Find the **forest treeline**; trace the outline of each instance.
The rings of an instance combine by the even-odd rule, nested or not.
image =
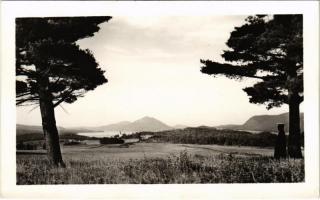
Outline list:
[[[83,136],[75,134],[63,134],[60,136],[60,140],[63,141],[67,139],[80,140],[100,140],[100,144],[117,144],[122,143],[123,139],[138,138],[139,141],[146,142],[176,143],[183,144],[196,144],[211,145],[209,144],[236,146],[245,146],[268,147],[274,147],[276,141],[277,135],[269,132],[251,133],[251,132],[235,130],[223,129],[219,129],[208,127],[189,127],[189,128],[164,131],[156,132],[140,132],[129,135],[124,134],[120,136],[118,135],[113,137],[107,138],[100,138]],[[19,143],[43,140],[44,139],[42,134],[26,134],[22,135],[17,135],[17,146]],[[304,147],[304,135],[302,132],[301,137],[301,143]]]
[[[196,128],[189,128],[173,130],[157,132],[142,132],[137,134],[144,135],[151,135],[153,136],[145,140],[147,142],[166,142],[173,143],[196,144],[206,144],[229,145],[246,146],[269,147],[273,147],[275,144],[277,135],[269,132],[253,133],[241,131],[222,129],[211,128],[207,127],[203,128],[198,127]],[[301,138],[303,145],[303,134]]]

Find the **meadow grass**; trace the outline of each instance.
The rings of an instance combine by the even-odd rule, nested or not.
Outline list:
[[[44,155],[17,155],[17,184],[21,185],[30,184],[139,184],[200,183],[265,183],[304,182],[304,160],[295,160],[291,159],[281,160],[275,160],[266,156],[237,156],[225,154],[207,155],[190,154],[186,151],[183,151],[178,154],[173,154],[165,157],[153,158],[146,157],[138,159],[103,159],[92,156],[83,156],[79,155],[65,156],[66,168],[54,168],[50,166]]]

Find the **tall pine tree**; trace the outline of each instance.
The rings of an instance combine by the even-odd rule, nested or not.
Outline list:
[[[92,36],[100,29],[98,25],[111,19],[111,17],[62,17],[40,18],[16,18],[16,105],[19,106],[36,104],[40,104],[40,109],[43,129],[49,161],[56,166],[65,166],[62,157],[59,142],[59,137],[55,119],[54,108],[64,102],[69,103],[73,103],[87,91],[95,89],[98,86],[107,82],[107,80],[104,76],[104,71],[100,69],[92,53],[87,49],[82,49],[75,43],[80,39]]]
[[[244,88],[244,91],[249,95],[249,103],[266,104],[268,109],[281,106],[284,103],[289,105],[289,129],[288,152],[289,156],[295,158],[302,158],[300,138],[300,115],[299,106],[303,99],[303,42],[302,15],[276,15],[272,16],[260,15],[247,17],[245,24],[239,27],[235,27],[230,36],[226,44],[230,49],[223,52],[222,56],[226,62],[220,63],[209,60],[201,60],[202,65],[200,72],[211,75],[223,75],[232,79],[239,79],[246,77],[259,79],[262,80],[251,87]]]

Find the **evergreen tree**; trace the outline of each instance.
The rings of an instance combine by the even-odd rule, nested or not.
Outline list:
[[[230,49],[223,52],[222,56],[226,62],[220,63],[209,60],[201,60],[202,65],[200,72],[211,75],[223,75],[232,79],[240,79],[244,77],[255,78],[262,80],[251,87],[243,88],[249,97],[249,103],[266,104],[268,109],[281,106],[284,103],[289,105],[289,128],[288,151],[289,156],[295,158],[302,158],[300,139],[300,117],[299,106],[303,99],[303,44],[302,15],[276,15],[272,16],[260,15],[247,17],[245,24],[239,27],[235,27],[230,36],[226,44]]]
[[[69,103],[73,103],[86,92],[94,89],[98,86],[107,82],[107,80],[104,76],[104,71],[100,69],[92,53],[87,49],[82,49],[75,43],[80,39],[92,36],[100,29],[98,25],[111,19],[111,17],[53,17],[49,18],[16,18],[16,105],[20,106],[27,105],[39,104],[41,113],[43,130],[46,143],[46,147],[49,160],[54,166],[65,166],[62,157],[59,142],[58,132],[55,119],[54,108],[64,102]]]

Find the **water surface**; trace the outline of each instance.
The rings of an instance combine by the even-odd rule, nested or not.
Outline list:
[[[120,136],[124,134],[129,135],[133,133],[134,132],[124,131],[106,131],[102,132],[81,132],[76,134],[89,137],[95,137],[99,138],[108,137],[112,137],[116,135],[119,135]]]

